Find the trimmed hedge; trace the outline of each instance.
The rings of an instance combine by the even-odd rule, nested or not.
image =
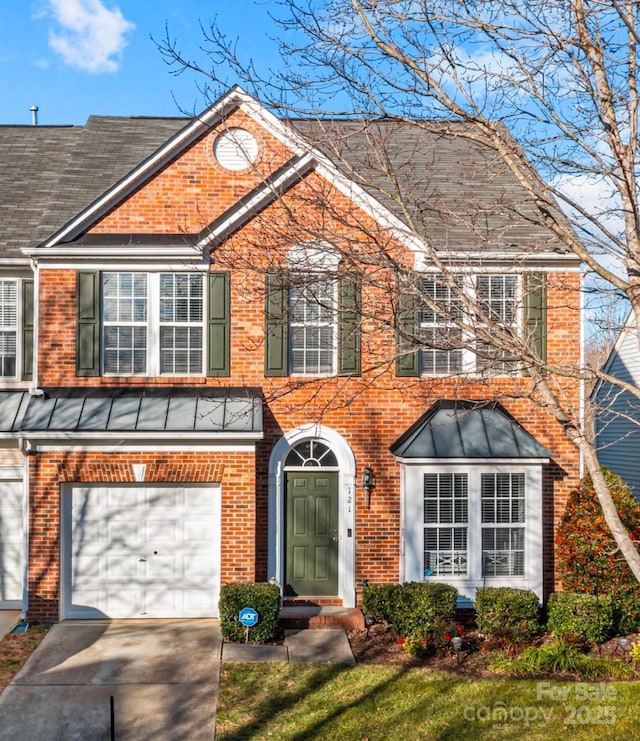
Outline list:
[[[255,642],[266,642],[276,639],[278,632],[278,617],[280,602],[280,590],[277,585],[269,583],[241,583],[237,584],[226,584],[221,587],[219,606],[221,631],[224,639],[231,642],[240,642],[245,640],[245,628],[238,620],[239,613],[243,608],[250,607],[257,611],[259,618],[258,623],[249,629],[249,640]]]
[[[539,632],[540,626],[539,616],[540,608],[538,598],[532,591],[506,587],[486,587],[477,590],[474,605],[477,616],[477,627],[480,632],[491,638],[506,638],[514,642],[526,642]]]
[[[366,614],[382,618],[392,624],[398,635],[407,639],[420,640],[430,638],[438,631],[451,622],[454,616],[458,591],[449,585],[432,582],[411,582],[402,584],[370,585],[363,593],[363,609]]]
[[[613,634],[615,625],[613,600],[607,595],[598,596],[590,594],[584,594],[569,592],[561,592],[550,595],[548,602],[548,616],[547,629],[558,638],[571,637],[580,639],[585,643],[603,643]]]

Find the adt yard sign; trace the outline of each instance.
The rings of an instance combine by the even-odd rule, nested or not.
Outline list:
[[[249,628],[254,626],[258,623],[259,619],[258,614],[255,609],[248,607],[244,607],[239,613],[238,617],[239,621],[244,627]]]

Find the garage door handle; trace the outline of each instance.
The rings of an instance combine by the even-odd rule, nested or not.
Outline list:
[[[145,562],[148,560],[144,558],[140,558],[139,561],[140,562]]]

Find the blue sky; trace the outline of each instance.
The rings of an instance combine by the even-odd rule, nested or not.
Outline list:
[[[274,48],[266,35],[275,33],[267,15],[277,4],[271,0],[0,0],[0,124],[29,124],[31,120],[30,106],[38,105],[39,124],[83,124],[90,114],[172,116],[181,114],[180,107],[188,111],[201,110],[206,105],[196,86],[194,74],[172,75],[151,38],[163,39],[166,25],[182,50],[196,53],[202,38],[199,22],[218,16],[221,26],[232,38],[241,33],[243,51],[255,58],[268,59]]]

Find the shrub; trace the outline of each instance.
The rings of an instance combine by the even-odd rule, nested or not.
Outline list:
[[[394,594],[399,585],[395,584],[384,584],[380,585],[371,585],[364,589],[362,595],[362,606],[364,614],[384,619],[389,622],[392,622],[390,616],[394,599]]]
[[[454,616],[457,594],[457,590],[449,585],[432,582],[411,582],[406,584],[388,585],[372,585],[363,592],[363,608],[365,613],[382,618],[392,624],[397,634],[405,639],[404,646],[409,653],[419,653],[428,646],[436,645],[443,640],[445,626],[450,625]]]
[[[605,520],[590,477],[586,476],[569,496],[568,504],[559,524],[556,546],[556,564],[565,589],[575,592],[612,596],[615,610],[615,631],[624,635],[640,627],[640,587],[625,560],[619,552]],[[635,541],[640,541],[640,505],[621,478],[607,469],[602,469],[621,520]]]
[[[224,639],[233,642],[239,642],[245,640],[245,628],[239,621],[238,617],[241,610],[246,607],[252,607],[258,613],[259,619],[258,623],[249,629],[248,639],[255,642],[266,642],[276,638],[278,631],[278,616],[280,600],[280,591],[278,585],[267,583],[242,583],[222,585],[219,604],[221,630]]]
[[[552,674],[565,673],[578,674],[581,678],[589,680],[620,679],[631,679],[635,674],[633,668],[623,661],[610,657],[599,657],[587,655],[580,651],[576,646],[561,640],[552,643],[526,649],[516,658],[502,656],[498,658],[491,664],[491,668],[496,672],[518,677],[531,677],[543,674]]]
[[[477,627],[480,632],[491,638],[506,638],[515,643],[528,641],[540,630],[538,597],[531,591],[505,587],[486,587],[477,590],[474,606],[477,614]]]
[[[614,618],[613,601],[609,596],[603,595],[581,594],[569,592],[563,592],[550,595],[548,603],[548,619],[547,628],[556,638],[575,637],[586,643],[602,643],[610,637],[614,630]]]

